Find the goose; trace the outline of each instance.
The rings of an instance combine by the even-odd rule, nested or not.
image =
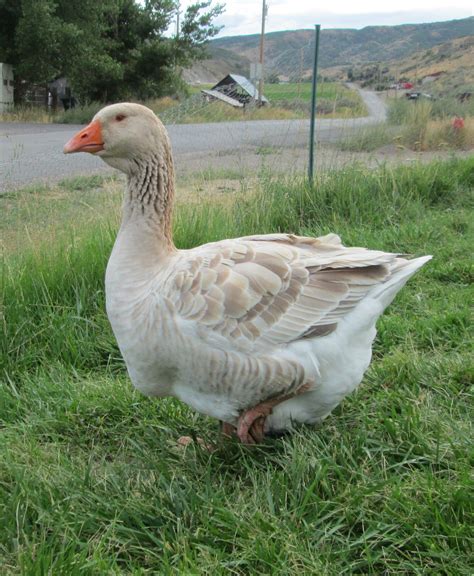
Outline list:
[[[64,145],[64,153],[88,152],[127,175],[121,225],[105,272],[106,311],[133,385],[146,396],[173,396],[200,413],[221,420],[223,434],[234,435],[244,444],[260,443],[265,436],[290,430],[297,424],[319,424],[351,392],[359,385],[370,362],[377,320],[409,278],[432,256],[409,259],[393,253],[343,245],[336,233],[314,238],[281,233],[226,239],[179,251],[172,241],[172,215],[175,181],[172,151],[167,131],[156,115],[147,107],[132,103],[117,103],[102,108],[87,125]]]

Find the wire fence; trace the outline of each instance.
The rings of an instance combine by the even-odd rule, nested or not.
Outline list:
[[[266,66],[264,94],[259,94],[257,88],[263,86],[255,80],[253,86],[246,78],[230,74],[215,85],[195,87],[194,94],[183,102],[162,112],[161,118],[168,127],[175,144],[175,154],[178,160],[178,169],[188,168],[195,169],[200,165],[225,170],[279,172],[306,174],[309,166],[310,179],[313,173],[315,149],[317,154],[316,169],[336,164],[344,151],[340,143],[350,138],[355,129],[385,120],[383,103],[369,98],[367,94],[354,86],[338,82],[329,82],[319,77],[317,98],[315,93],[320,26],[316,26],[316,36],[310,35],[305,46],[290,46]],[[195,128],[180,126],[202,123],[203,127],[196,133],[203,137],[197,142]],[[317,114],[317,129],[314,133],[314,110]],[[292,71],[288,75],[289,63]]]
[[[266,65],[263,106],[259,105],[256,80],[252,83],[229,70],[229,77],[216,84],[192,85],[189,97],[178,99],[164,98],[143,102],[153,109],[166,125],[171,137],[178,176],[205,174],[244,176],[251,174],[277,174],[305,176],[308,172],[310,140],[310,120],[312,109],[312,64],[315,50],[314,37],[310,33],[306,45],[295,47],[291,45]],[[360,160],[366,163],[415,158],[418,151],[426,150],[446,153],[473,149],[474,144],[474,114],[469,91],[463,94],[463,101],[453,98],[449,101],[408,101],[402,91],[390,91],[380,94],[353,84],[331,81],[322,69],[317,85],[315,147],[315,172],[327,170]],[[40,179],[64,167],[64,178],[69,168],[99,170],[97,159],[85,158],[65,159],[61,157],[61,142],[54,141],[54,151],[40,150],[33,158],[31,142],[37,129],[30,129],[30,136],[16,134],[10,147],[9,134],[0,134],[0,145],[2,149],[0,190],[33,180],[30,176],[34,167]],[[51,106],[45,106],[42,93],[43,106],[37,107],[33,118],[29,109],[16,108],[9,117],[0,116],[0,120],[54,122],[85,125],[104,104],[99,102],[83,103],[67,111],[55,112]],[[29,154],[26,170],[20,161]],[[28,98],[31,105],[33,90],[29,86]],[[389,123],[385,122],[389,108]]]
[[[266,64],[263,95],[258,94],[258,80],[251,81],[229,69],[228,75],[216,84],[203,84],[192,86],[188,97],[179,100],[168,98],[143,102],[153,109],[165,124],[171,136],[178,177],[196,174],[224,174],[242,177],[252,174],[279,174],[306,176],[310,162],[311,115],[313,110],[312,89],[315,53],[315,36],[311,33],[305,46],[291,46]],[[371,124],[384,121],[384,113],[380,101],[371,100],[367,93],[356,86],[338,82],[331,82],[322,76],[318,79],[316,109],[316,131],[312,140],[315,148],[315,171],[331,168],[352,160],[354,153],[348,145],[344,151],[344,143],[352,138],[354,133]],[[92,103],[56,114],[53,121],[82,124],[87,123],[104,104]]]
[[[241,96],[238,86],[233,85],[218,89],[219,95],[208,85],[196,86],[192,95],[182,102],[157,113],[168,128],[173,145],[179,173],[206,170],[232,170],[244,174],[258,170],[269,172],[280,172],[305,174],[308,168],[311,106],[311,77],[305,81],[265,83],[264,94],[268,101],[259,107],[257,97]],[[331,165],[341,159],[340,142],[348,138],[355,129],[383,120],[383,110],[365,103],[366,91],[340,83],[320,81],[318,87],[316,134],[316,166]]]

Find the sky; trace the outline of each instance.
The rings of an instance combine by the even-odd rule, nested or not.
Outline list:
[[[347,0],[339,0],[328,10],[328,2],[320,3],[315,0],[267,0],[268,14],[266,25],[266,31],[311,28],[315,24],[321,24],[323,28],[360,28],[373,25],[392,25],[441,21],[468,17],[474,14],[474,0],[453,0],[449,2],[445,0],[399,0],[385,3],[378,0],[360,0],[356,2]],[[227,36],[260,33],[262,0],[221,0],[226,6],[226,10],[215,23],[225,26],[218,36]],[[181,0],[182,9],[196,0]]]

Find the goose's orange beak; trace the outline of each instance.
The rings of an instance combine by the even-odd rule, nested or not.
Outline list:
[[[104,149],[104,145],[102,137],[101,125],[98,120],[95,120],[72,137],[65,145],[63,151],[65,154],[79,152],[84,152],[95,153]]]

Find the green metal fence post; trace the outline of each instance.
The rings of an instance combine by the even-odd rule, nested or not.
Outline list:
[[[316,105],[317,79],[318,56],[319,52],[319,44],[320,30],[321,26],[319,24],[315,26],[315,48],[313,68],[312,89],[311,114],[310,131],[309,154],[309,163],[308,174],[310,185],[313,185],[314,165],[314,141],[315,127]]]

